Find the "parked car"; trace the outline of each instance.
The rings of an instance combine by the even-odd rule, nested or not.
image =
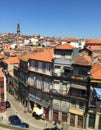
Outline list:
[[[20,123],[21,122],[20,118],[16,115],[13,115],[9,116],[9,121],[11,124],[18,123],[16,122]]]
[[[7,100],[6,103],[6,108],[10,108],[11,106],[10,102]]]
[[[29,128],[29,124],[24,122],[16,122],[12,124],[12,125],[23,128]]]

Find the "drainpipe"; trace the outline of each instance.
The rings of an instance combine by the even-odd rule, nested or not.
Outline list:
[[[87,80],[87,99],[88,99],[85,111],[84,120],[84,128],[86,128],[87,115],[89,110],[90,100],[90,73],[88,73]]]
[[[50,112],[49,117],[49,121],[51,121],[52,123],[53,119],[53,95],[51,95],[50,98],[50,103],[49,114]]]

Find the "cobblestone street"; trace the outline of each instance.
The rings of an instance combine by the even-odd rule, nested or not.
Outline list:
[[[0,121],[7,124],[10,124],[8,120],[9,115],[15,114],[19,116],[21,118],[22,122],[26,122],[29,123],[30,127],[29,130],[42,130],[47,127],[45,126],[48,125],[46,126],[51,128],[54,127],[54,123],[47,122],[44,120],[36,120],[34,117],[33,118],[31,113],[26,113],[24,112],[24,108],[20,102],[14,100],[14,97],[8,93],[7,94],[7,98],[10,102],[11,104],[11,108],[8,108],[6,112],[1,114],[0,115],[1,118],[4,118]],[[6,128],[4,129],[6,130]]]

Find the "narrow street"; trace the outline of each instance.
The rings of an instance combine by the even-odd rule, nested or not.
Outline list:
[[[22,121],[22,122],[26,122],[29,123],[30,127],[29,130],[44,130],[42,129],[46,128],[46,123],[47,125],[47,126],[51,128],[54,127],[53,123],[47,122],[44,120],[36,120],[34,117],[33,118],[31,113],[24,113],[24,108],[21,104],[20,102],[14,100],[14,97],[8,93],[7,94],[7,98],[10,102],[11,104],[11,108],[8,108],[6,112],[4,113],[3,113],[2,117],[3,115],[3,119],[4,123],[5,123],[9,124],[8,117],[11,115],[15,114],[19,116]]]

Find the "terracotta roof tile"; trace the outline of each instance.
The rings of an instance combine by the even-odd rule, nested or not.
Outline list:
[[[92,50],[101,50],[101,46],[88,46],[87,48],[91,49]]]
[[[38,52],[37,52],[33,55],[29,57],[30,59],[42,61],[47,62],[52,62],[53,58],[53,54],[54,50],[52,49],[45,49],[45,50]]]
[[[67,50],[72,50],[74,47],[68,43],[64,43],[66,44],[58,45],[57,44],[56,49]]]
[[[4,50],[4,52],[8,53],[12,52],[16,52],[13,50]]]
[[[92,62],[91,57],[86,55],[81,56],[80,54],[79,56],[76,56],[78,57],[74,60],[73,64],[87,66],[91,66]]]
[[[100,58],[101,60],[101,53],[93,53],[94,58],[98,57],[98,60]]]
[[[93,79],[101,79],[101,63],[95,63],[97,64],[93,64],[92,67],[91,74]]]
[[[5,63],[10,64],[18,64],[19,62],[19,61],[18,57],[9,57],[8,59],[4,60]]]
[[[25,55],[20,57],[19,59],[23,61],[27,61],[26,62],[30,59],[28,58],[33,54],[29,53]],[[33,53],[34,53],[34,52],[33,51]]]
[[[70,37],[67,37],[63,38],[63,40],[68,41],[76,41],[77,39],[78,38]]]
[[[7,43],[3,43],[2,46],[5,47],[10,47],[10,44]]]
[[[87,43],[85,44],[101,44],[101,40],[89,40],[85,42]]]

